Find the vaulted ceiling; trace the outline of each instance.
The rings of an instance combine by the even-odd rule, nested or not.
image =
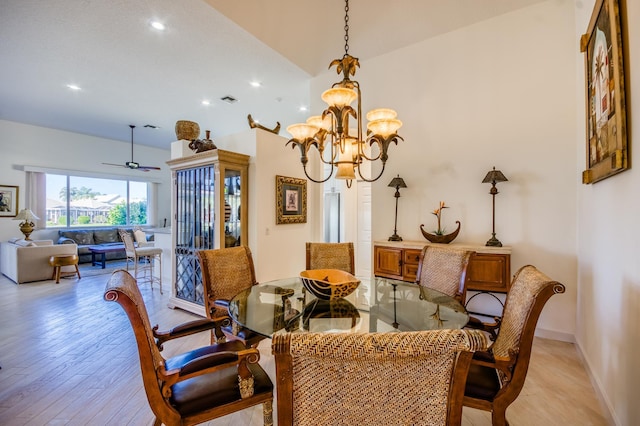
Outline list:
[[[175,121],[184,119],[198,122],[202,131],[210,129],[214,138],[248,129],[247,114],[271,129],[278,121],[284,126],[302,120],[309,114],[299,110],[309,102],[309,79],[325,70],[332,59],[341,57],[344,52],[344,0],[136,0],[5,0],[0,3],[0,119],[8,120],[129,142],[131,124],[138,126],[134,134],[135,143],[168,149],[175,136]],[[543,0],[350,0],[349,53],[364,60]],[[164,23],[167,29],[159,31],[149,25],[154,20]],[[238,100],[231,104],[220,100],[227,95]],[[81,90],[70,90],[66,85],[77,85]],[[260,87],[252,87],[250,82],[260,82]]]

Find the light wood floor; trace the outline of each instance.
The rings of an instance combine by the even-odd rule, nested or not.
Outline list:
[[[108,275],[63,280],[57,285],[52,281],[17,285],[0,275],[0,417],[0,425],[151,425],[154,417],[148,406],[141,380],[136,347],[130,326],[119,304],[103,302],[102,295]],[[523,392],[506,413],[512,426],[529,425],[606,425],[599,403],[572,344],[536,338],[529,372]],[[194,318],[190,313],[167,308],[168,290],[161,296],[156,288],[152,291],[143,284],[142,291],[153,324],[157,323],[164,329]],[[261,408],[254,408],[207,423],[211,425],[262,425]],[[207,343],[208,337],[204,335],[165,344],[165,357]],[[491,425],[489,413],[464,408],[464,426]],[[268,340],[264,339],[259,347],[262,353],[261,363],[274,380],[275,371]]]

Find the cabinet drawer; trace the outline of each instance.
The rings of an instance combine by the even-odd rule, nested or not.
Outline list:
[[[403,267],[403,276],[402,280],[404,281],[415,282],[417,275],[418,265],[416,264],[405,264]]]
[[[421,250],[413,249],[406,249],[405,248],[403,257],[404,259],[404,264],[407,265],[407,264],[412,265],[418,265],[420,260]]]

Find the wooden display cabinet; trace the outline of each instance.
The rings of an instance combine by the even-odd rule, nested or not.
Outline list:
[[[510,265],[510,257],[511,249],[507,247],[492,247],[454,244],[456,246],[466,248],[475,252],[471,259],[467,270],[468,278],[468,290],[506,293],[509,289],[511,276]],[[423,247],[430,243],[410,242],[395,243],[379,242],[374,244],[374,275],[411,282],[415,282],[421,252]]]
[[[216,149],[174,159],[167,162],[172,172],[172,245],[173,249],[172,264],[172,296],[169,301],[169,307],[178,307],[202,315],[204,314],[204,292],[202,284],[202,276],[196,252],[200,250],[221,248],[248,244],[248,175],[249,155]]]

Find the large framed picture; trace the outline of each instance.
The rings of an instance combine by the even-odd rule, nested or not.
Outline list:
[[[281,176],[276,176],[276,224],[306,223],[307,219],[307,180]]]
[[[13,217],[17,216],[18,210],[18,204],[19,186],[14,186],[0,185],[0,217]]]
[[[625,96],[624,65],[619,0],[596,0],[587,33],[582,36],[580,42],[581,52],[585,52],[586,131],[586,162],[587,168],[583,173],[582,180],[584,184],[595,183],[629,168]]]

